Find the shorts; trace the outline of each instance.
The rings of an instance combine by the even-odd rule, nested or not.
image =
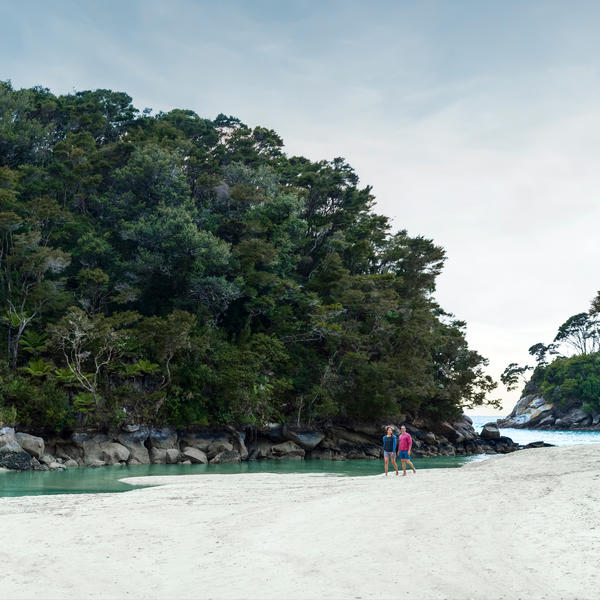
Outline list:
[[[395,452],[389,452],[384,450],[384,458],[389,458],[387,459],[393,458],[397,455],[396,454]]]
[[[402,459],[406,460],[410,460],[410,456],[408,451],[400,451],[399,454],[399,458]]]

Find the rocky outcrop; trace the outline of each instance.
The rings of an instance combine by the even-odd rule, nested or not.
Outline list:
[[[44,455],[45,445],[43,438],[24,433],[19,432],[15,434],[16,440],[21,448],[27,452],[33,457],[39,460]]]
[[[507,418],[497,420],[497,424],[501,427],[553,430],[600,430],[600,412],[585,412],[580,405],[553,403],[546,401],[542,396],[531,394],[523,397],[519,400]]]
[[[66,438],[51,438],[47,440],[25,433],[15,434],[14,429],[6,428],[0,430],[0,464],[9,468],[62,469],[77,466],[95,467],[122,464],[220,464],[263,459],[316,459],[331,460],[378,459],[382,457],[381,440],[388,424],[325,423],[317,427],[271,424],[261,428],[242,430],[232,427],[179,432],[171,428],[149,428],[130,424],[116,432],[79,431]],[[417,457],[446,456],[511,452],[519,447],[508,438],[502,437],[495,424],[487,424],[481,437],[474,430],[470,418],[464,417],[460,419],[435,423],[420,419],[405,424],[413,439],[412,456]],[[18,442],[19,438],[32,453],[27,452]],[[399,433],[398,426],[391,425],[395,433]]]
[[[29,470],[33,468],[32,456],[21,447],[16,439],[15,430],[9,427],[0,428],[0,467],[19,470]]]

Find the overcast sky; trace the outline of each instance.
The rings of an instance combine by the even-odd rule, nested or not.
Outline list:
[[[436,294],[441,306],[467,322],[469,343],[490,359],[490,373],[497,378],[508,362],[528,360],[527,348],[537,341],[551,342],[558,326],[574,313],[587,310],[600,285],[598,230],[600,219],[598,151],[600,147],[600,2],[382,1],[271,0],[209,1],[176,0],[18,1],[0,0],[0,79],[11,79],[16,88],[42,85],[57,93],[104,87],[129,93],[138,108],[188,108],[209,119],[221,112],[236,116],[248,124],[272,127],[284,138],[288,154],[302,154],[314,159],[343,156],[355,167],[363,184],[373,185],[378,211],[391,217],[395,226],[433,239],[447,250],[448,260]],[[499,387],[507,413],[517,398]]]

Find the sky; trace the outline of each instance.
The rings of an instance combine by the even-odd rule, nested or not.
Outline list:
[[[430,238],[446,249],[448,258],[435,295],[441,306],[467,322],[468,343],[489,359],[489,372],[497,379],[508,362],[528,362],[531,344],[552,341],[559,326],[572,314],[586,311],[600,286],[597,226],[600,221],[600,175],[596,153],[600,147],[600,2],[428,1],[276,0],[202,1],[184,0],[0,1],[0,80],[11,80],[15,88],[40,85],[58,93],[101,88],[128,92],[138,109],[192,109],[204,118],[230,113],[248,124],[274,128],[285,141],[287,153],[317,160],[344,156],[377,197],[376,211],[391,218],[394,228]],[[493,396],[502,398],[506,414],[519,397],[500,386]],[[491,414],[490,408],[480,408],[478,414]]]

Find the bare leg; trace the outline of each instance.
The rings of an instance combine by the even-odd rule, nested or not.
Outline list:
[[[405,461],[409,464],[412,469],[413,473],[416,473],[416,470],[413,464],[410,460]]]
[[[389,459],[386,457],[384,458],[385,462],[385,474],[387,477],[388,473],[388,463]]]
[[[396,472],[396,475],[400,474],[396,463],[395,458],[393,455],[391,459]]]
[[[401,459],[401,464],[403,472],[403,476],[406,476],[406,459]]]

